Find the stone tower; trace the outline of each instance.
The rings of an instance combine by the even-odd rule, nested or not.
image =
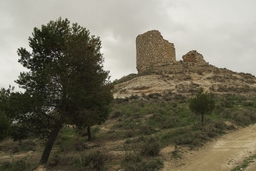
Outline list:
[[[169,42],[163,38],[160,32],[156,30],[152,30],[147,32],[143,34],[138,35],[136,39],[136,62],[138,73],[143,73],[141,72],[145,71],[151,67],[156,66],[167,65],[171,63],[175,63],[176,61],[174,44]]]

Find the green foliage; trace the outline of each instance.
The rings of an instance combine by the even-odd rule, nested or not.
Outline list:
[[[83,156],[79,159],[75,158],[71,164],[74,168],[78,168],[81,169],[81,168],[86,171],[102,171],[106,170],[105,164],[107,160],[107,156],[101,152],[99,151],[93,151],[88,154],[84,156]]]
[[[197,114],[201,115],[201,120],[202,124],[204,120],[203,116],[208,113],[212,111],[215,107],[215,103],[213,94],[211,93],[205,92],[204,94],[204,90],[201,88],[200,88],[197,93],[196,97],[192,98],[189,105],[189,109],[193,112]]]
[[[114,80],[113,83],[115,84],[119,84],[125,82],[126,82],[135,78],[139,75],[136,74],[130,74],[126,76],[124,76],[121,78],[117,80]]]
[[[157,156],[159,154],[160,150],[160,144],[155,138],[151,137],[152,138],[149,138],[146,142],[142,144],[141,151],[140,150],[141,155],[146,156]]]
[[[0,170],[3,171],[30,171],[31,169],[30,165],[28,163],[27,164],[25,160],[20,160],[16,161],[11,163],[12,162],[5,162],[1,163]]]
[[[163,163],[160,159],[156,158],[147,158],[143,159],[140,155],[134,152],[127,152],[126,151],[125,156],[122,162],[122,168],[126,171],[140,171],[144,170],[149,171],[156,171],[161,169],[162,167],[163,169]]]
[[[94,36],[90,36],[90,32],[76,23],[71,25],[67,19],[63,20],[61,18],[56,21],[51,21],[46,25],[42,25],[41,29],[35,28],[31,38],[29,36],[29,44],[32,49],[32,53],[23,48],[18,49],[19,61],[23,66],[30,70],[29,72],[22,72],[16,82],[20,85],[33,100],[32,105],[37,107],[27,111],[35,114],[42,120],[50,119],[51,120],[58,120],[62,119],[64,123],[74,124],[84,126],[90,126],[95,124],[105,122],[108,112],[108,105],[112,97],[110,91],[110,87],[106,85],[108,82],[108,72],[103,70],[103,58],[100,52],[101,44],[100,39]],[[49,118],[44,114],[51,113]],[[53,108],[55,112],[52,112]]]
[[[242,164],[238,166],[237,166],[230,171],[239,171],[243,170],[249,166],[251,162],[252,163],[255,162],[256,157],[256,153],[255,155],[253,155],[244,160]]]
[[[0,110],[0,140],[3,140],[6,136],[7,138],[8,133],[10,129],[10,123],[8,119],[4,113]]]
[[[100,38],[90,34],[89,30],[80,26],[76,23],[72,24],[66,19],[59,19],[55,21],[51,21],[46,25],[44,25],[40,28],[34,28],[32,35],[29,39],[29,45],[33,51],[31,53],[24,48],[18,48],[19,61],[28,71],[19,73],[21,74],[16,82],[21,88],[25,89],[25,93],[12,93],[12,101],[16,109],[10,110],[12,119],[18,122],[18,126],[33,132],[33,134],[49,140],[46,147],[51,148],[57,136],[59,131],[63,124],[69,124],[76,125],[80,127],[85,127],[103,123],[107,118],[110,110],[109,105],[112,99],[111,87],[109,80],[109,72],[103,70],[103,65],[104,59],[100,51],[101,47],[101,43]]]
[[[9,135],[11,122],[10,121],[6,114],[7,110],[6,110],[8,106],[9,94],[9,88],[8,90],[2,89],[0,91],[0,140],[2,140]]]

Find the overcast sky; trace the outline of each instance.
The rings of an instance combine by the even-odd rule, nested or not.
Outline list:
[[[60,17],[69,19],[72,23],[76,22],[80,25],[90,30],[91,34],[99,36],[102,42],[102,52],[104,55],[105,61],[104,65],[106,70],[109,70],[112,80],[120,78],[131,73],[137,73],[136,66],[136,46],[135,42],[136,36],[150,30],[159,30],[165,39],[174,44],[176,49],[176,59],[181,60],[183,55],[192,50],[196,50],[203,55],[205,60],[211,64],[221,68],[227,68],[237,72],[241,72],[250,73],[256,76],[256,0],[71,0],[0,0],[0,64],[0,87],[7,88],[9,84],[17,86],[14,82],[18,77],[19,73],[25,69],[18,62],[17,48],[22,47],[28,48],[28,38],[32,33],[34,27],[40,28],[42,24],[46,24],[51,20],[56,20]]]

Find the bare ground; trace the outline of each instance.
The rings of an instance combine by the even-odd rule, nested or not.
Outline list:
[[[237,165],[241,164],[244,159],[256,153],[256,123],[254,125],[240,129],[231,133],[227,134],[216,140],[208,143],[203,147],[196,151],[187,151],[183,153],[183,158],[178,160],[170,158],[170,152],[174,150],[174,147],[168,147],[162,150],[161,154],[165,160],[164,165],[163,171],[207,171],[229,171],[233,169]],[[245,171],[256,171],[256,164],[254,161]]]

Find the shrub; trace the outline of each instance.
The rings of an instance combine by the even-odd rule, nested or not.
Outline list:
[[[213,124],[214,127],[220,130],[224,130],[228,127],[227,126],[224,121],[214,121]]]
[[[89,154],[84,156],[79,159],[75,158],[71,164],[73,167],[82,168],[87,171],[102,171],[106,170],[105,165],[106,159],[107,161],[107,156],[101,152],[99,151],[94,151],[90,153]]]
[[[75,142],[76,143],[72,146],[74,146],[74,150],[77,151],[83,151],[88,148],[86,144],[84,142],[79,141]]]
[[[249,115],[251,121],[255,122],[256,120],[256,113],[254,112],[250,112]]]
[[[139,76],[136,74],[130,74],[126,76],[124,76],[118,80],[114,80],[113,82],[114,84],[118,84],[129,81],[130,80]]]
[[[139,155],[133,152],[125,152],[125,156],[123,162],[130,163],[136,163],[141,162],[142,159],[141,158]]]
[[[150,171],[155,171],[160,170],[163,166],[163,162],[159,159],[155,159],[157,160],[149,160],[142,162],[141,167],[140,165],[141,170]]]
[[[145,126],[141,126],[140,131],[142,134],[146,135],[150,135],[155,132],[156,132],[154,128],[152,126],[146,125]]]
[[[14,153],[20,152],[20,148],[19,145],[15,144],[14,144],[11,149],[11,152]]]
[[[204,119],[204,115],[209,113],[215,108],[215,104],[214,95],[212,93],[204,92],[203,88],[200,88],[197,93],[195,97],[190,100],[189,109],[196,114],[201,115],[201,123],[203,124]]]
[[[254,102],[248,101],[246,102],[245,103],[244,101],[243,106],[250,107],[254,106]]]
[[[126,150],[125,155],[125,156],[123,160],[121,165],[122,167],[122,169],[123,167],[125,171],[137,171],[141,170],[139,168],[139,164],[142,160],[140,156],[132,151],[131,152],[129,151],[127,152]]]
[[[62,162],[63,158],[62,161],[60,157],[57,153],[57,155],[54,155],[48,163],[48,164],[50,167],[54,167],[58,165],[58,164],[62,164]],[[65,159],[64,159],[66,164],[68,164],[66,157]]]
[[[112,113],[110,116],[111,119],[117,118],[121,116],[122,116],[122,112],[118,110],[117,110],[113,112]]]
[[[203,144],[202,137],[204,137],[203,135],[197,132],[191,132],[193,133],[184,134],[176,138],[174,141],[176,145],[190,145],[188,146],[193,147],[196,146],[194,147],[202,146]]]
[[[5,162],[1,163],[1,168],[0,166],[1,171],[3,168],[3,171],[30,171],[31,169],[29,164],[24,161],[26,160],[19,160],[11,163],[9,162]]]
[[[162,168],[163,167],[163,163],[162,161],[158,159],[148,158],[143,159],[141,156],[134,152],[126,152],[125,155],[125,157],[122,162],[122,168],[126,171],[156,171]]]
[[[6,116],[5,115],[1,110],[0,112],[0,140],[2,140],[6,137],[7,137],[10,127],[10,123]]]
[[[125,131],[125,137],[126,137],[130,138],[134,136],[134,131],[132,130],[129,130]]]
[[[222,101],[220,105],[227,108],[232,108],[232,107],[234,104],[235,103],[231,100],[225,100],[223,101]]]
[[[21,150],[28,151],[35,151],[36,144],[31,140],[24,140],[20,142],[19,145]]]
[[[235,112],[231,109],[225,109],[221,112],[220,116],[223,118],[228,119],[233,118],[233,113]]]
[[[160,150],[160,145],[158,141],[152,137],[150,138],[145,142],[142,145],[141,150],[140,154],[141,152],[141,155],[146,156],[157,156],[159,154]]]
[[[204,135],[206,140],[207,139],[209,138],[210,139],[215,137],[219,135],[220,134],[218,134],[220,130],[215,127],[213,127],[215,126],[211,124],[206,126],[205,126],[203,131],[202,134],[203,135]]]
[[[182,159],[182,153],[181,148],[175,145],[175,150],[171,152],[171,158],[178,159]]]
[[[233,120],[238,124],[241,125],[247,125],[251,123],[249,115],[248,117],[247,114],[243,113],[235,113],[234,116]]]

